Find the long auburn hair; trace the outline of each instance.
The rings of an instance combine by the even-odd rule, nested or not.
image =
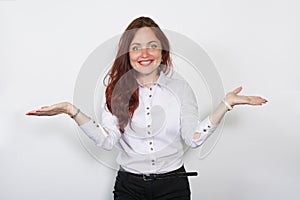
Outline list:
[[[162,47],[162,61],[158,69],[168,75],[172,67],[172,63],[170,55],[170,47],[168,39],[159,27],[151,18],[147,17],[140,17],[133,20],[128,26],[122,35],[119,42],[117,54],[111,69],[108,73],[105,78],[109,77],[107,87],[105,92],[106,100],[106,105],[108,109],[113,115],[117,117],[120,132],[123,133],[125,128],[129,122],[131,123],[132,116],[139,105],[139,95],[138,84],[135,77],[135,71],[132,67],[130,63],[129,56],[129,46],[132,41],[135,34],[139,28],[150,27],[153,31],[155,35],[161,43]]]

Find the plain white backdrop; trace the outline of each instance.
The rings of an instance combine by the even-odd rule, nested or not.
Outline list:
[[[262,107],[239,106],[226,115],[225,124],[222,130],[222,136],[211,154],[203,160],[188,158],[186,162],[186,169],[198,171],[200,176],[191,178],[192,199],[219,200],[235,200],[296,199],[300,194],[300,157],[299,153],[300,137],[297,125],[300,117],[299,66],[300,4],[295,0],[238,0],[160,1],[156,0],[148,1],[102,1],[54,0],[50,1],[24,0],[0,0],[0,92],[1,96],[0,113],[0,200],[81,200],[112,199],[112,192],[116,171],[101,165],[82,146],[78,138],[76,124],[68,116],[44,117],[29,117],[24,114],[32,109],[62,101],[72,101],[76,78],[82,65],[91,52],[103,42],[122,32],[133,19],[143,15],[152,17],[163,28],[175,31],[187,36],[202,46],[215,64],[223,81],[225,92],[241,85],[245,88],[241,94],[261,95],[269,100],[268,104]]]

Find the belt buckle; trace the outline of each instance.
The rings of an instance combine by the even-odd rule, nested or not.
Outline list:
[[[156,176],[152,174],[148,175],[147,174],[143,174],[143,180],[146,181],[150,181],[155,180]]]

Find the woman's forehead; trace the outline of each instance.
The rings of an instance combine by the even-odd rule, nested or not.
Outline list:
[[[138,29],[134,36],[132,41],[130,42],[132,43],[143,44],[148,43],[153,41],[158,42],[159,42],[159,40],[156,36],[152,28],[147,27],[143,27],[143,28]]]

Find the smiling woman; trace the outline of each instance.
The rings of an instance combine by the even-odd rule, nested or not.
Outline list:
[[[161,63],[162,59],[162,55],[161,50],[162,48],[159,39],[156,37],[154,32],[148,27],[144,27],[139,29],[136,33],[134,37],[130,46],[129,56],[131,65],[138,73],[137,79],[139,83],[143,85],[148,86],[154,83],[158,79],[159,73],[156,72],[160,71],[157,69]]]
[[[162,48],[159,39],[155,35],[154,31],[150,27],[139,28],[134,37],[130,46],[129,56],[130,58],[130,63],[134,70],[136,70],[138,73],[137,79],[141,84],[149,87],[152,84],[158,79],[159,73],[158,67],[160,66],[162,59]]]
[[[105,93],[106,101],[101,113],[102,121],[98,123],[82,112],[74,105],[68,102],[63,102],[28,112],[27,115],[46,116],[65,113],[72,117],[87,136],[93,140],[97,146],[109,150],[115,147],[119,148],[119,155],[116,162],[120,165],[114,188],[114,199],[122,200],[135,199],[190,200],[190,189],[188,177],[197,173],[186,172],[183,163],[184,145],[194,148],[201,146],[215,130],[227,111],[231,110],[233,106],[245,104],[252,105],[262,105],[268,101],[258,96],[246,96],[238,95],[243,88],[239,87],[228,93],[212,113],[203,120],[199,120],[197,101],[191,88],[186,81],[173,78],[167,76],[172,69],[172,64],[170,56],[170,46],[167,38],[156,23],[149,17],[140,17],[131,22],[121,37],[116,58],[108,74],[109,79]]]

